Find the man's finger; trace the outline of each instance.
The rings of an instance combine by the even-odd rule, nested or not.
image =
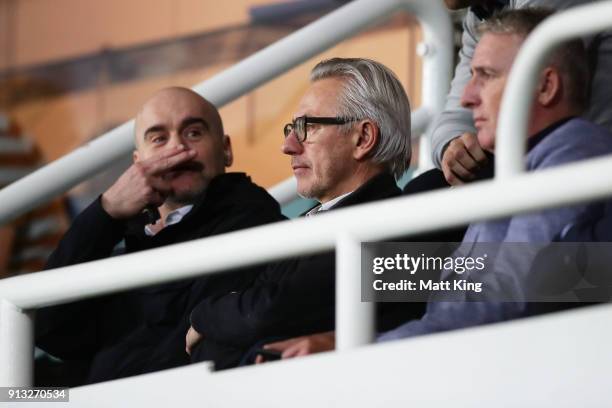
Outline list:
[[[264,349],[268,349],[282,352],[294,344],[299,340],[295,338],[294,339],[290,339],[282,341],[267,344],[263,346]]]
[[[282,358],[284,359],[307,355],[308,353],[308,348],[307,341],[301,341],[289,347],[282,353]]]
[[[486,155],[484,151],[480,145],[476,136],[470,133],[464,133],[462,136],[463,143],[467,151],[474,160],[480,165],[485,164],[488,160]]]
[[[186,346],[185,345],[185,350],[188,355],[191,355],[190,335],[191,329],[191,327],[186,334],[185,340]]]
[[[474,173],[469,169],[464,167],[462,163],[457,161],[455,161],[449,166],[449,170],[463,181],[468,181],[474,178]]]
[[[444,164],[443,167],[443,173],[447,182],[452,186],[464,184],[463,180],[456,174],[452,171],[448,165]]]
[[[163,154],[157,157],[154,157],[140,163],[144,166],[146,174],[154,176],[159,175],[182,163],[186,162],[192,159],[196,154],[195,150],[182,150],[170,150],[167,154]]]
[[[462,150],[464,151],[458,152],[455,156],[455,160],[451,164],[451,169],[455,172],[455,166],[459,165],[460,167],[464,169],[470,173],[473,173],[478,170],[480,166],[478,162],[471,156],[467,150]],[[459,171],[458,174],[462,174]]]

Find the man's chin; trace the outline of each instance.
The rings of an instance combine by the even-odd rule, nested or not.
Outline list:
[[[203,185],[198,187],[186,188],[174,188],[172,192],[168,196],[166,200],[171,203],[176,204],[187,205],[192,204],[199,199],[204,192],[207,186]]]
[[[495,144],[495,136],[491,134],[480,131],[477,136],[478,142],[481,148],[486,151],[493,153],[494,152]]]
[[[319,197],[320,193],[319,189],[315,186],[308,184],[310,185],[300,185],[299,180],[298,181],[297,192],[299,196],[305,199],[316,200],[318,201],[317,197]]]

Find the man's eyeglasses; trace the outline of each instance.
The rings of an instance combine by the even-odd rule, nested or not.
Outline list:
[[[285,139],[292,133],[290,132],[295,132],[296,138],[299,143],[303,143],[307,138],[307,129],[309,124],[336,125],[340,125],[359,120],[355,118],[335,117],[316,117],[302,116],[297,118],[291,123],[286,124],[283,130]]]

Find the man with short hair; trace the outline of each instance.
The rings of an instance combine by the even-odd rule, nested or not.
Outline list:
[[[585,66],[577,67],[574,61],[582,61],[585,56],[584,46],[579,39],[565,43],[556,49],[540,72],[528,125],[528,150],[526,161],[528,171],[536,171],[576,161],[612,153],[612,136],[607,130],[578,117],[587,106],[589,93],[581,86],[589,81],[589,70]],[[476,48],[471,64],[472,76],[463,93],[460,103],[472,112],[479,145],[493,153],[501,100],[513,61],[527,35],[551,13],[541,9],[522,9],[503,12],[491,18],[480,27],[482,36]],[[596,202],[544,210],[503,219],[470,224],[463,242],[531,242],[540,244],[552,241],[566,226],[591,214],[601,214],[606,203]],[[527,302],[429,302],[424,318],[406,324],[381,336],[382,341],[500,321],[527,315]],[[521,252],[520,260],[513,252],[502,247],[494,263],[494,270],[487,273],[511,273],[515,294],[525,293],[529,280],[530,267],[537,253]],[[512,265],[511,270],[504,270],[504,265]]]
[[[47,269],[107,258],[120,241],[124,240],[126,253],[130,253],[233,231],[283,219],[277,202],[263,189],[252,183],[244,173],[225,173],[233,158],[229,136],[225,135],[220,115],[212,104],[189,89],[174,87],[161,90],[146,102],[136,117],[134,163],[111,187],[78,216],[47,264]],[[168,283],[99,298],[41,309],[37,314],[37,345],[52,354],[66,360],[91,360],[87,382],[96,382],[129,376],[187,364],[190,360],[184,348],[184,336],[189,326],[189,312],[206,297],[225,294],[242,288],[256,276],[260,269],[255,267],[235,272]],[[150,216],[159,211],[159,221]]]
[[[357,204],[399,196],[401,192],[395,182],[408,166],[410,157],[410,108],[408,99],[400,82],[389,69],[374,61],[354,58],[335,58],[320,63],[312,70],[310,87],[299,103],[293,121],[285,126],[282,151],[291,157],[291,165],[297,181],[297,190],[301,196],[316,199],[320,203],[306,214],[312,215]],[[218,368],[226,368],[237,364],[245,351],[260,341],[271,338],[283,338],[326,330],[333,330],[335,313],[335,262],[333,252],[289,260],[272,265],[245,290],[209,300],[199,305],[191,315],[192,328],[187,340],[187,348],[191,350],[194,362],[211,358],[196,345],[200,337],[236,349],[235,361],[217,362]],[[379,304],[378,330],[387,330],[405,320],[419,317],[423,311],[423,304]]]
[[[561,10],[594,2],[599,0],[445,0],[447,7],[453,11],[469,7],[463,23],[462,45],[459,54],[459,60],[447,99],[445,109],[434,124],[432,134],[432,157],[436,166],[443,171],[448,182],[453,185],[473,181],[481,167],[486,166],[487,160],[485,152],[478,142],[471,112],[460,104],[463,90],[470,78],[470,66],[476,46],[481,36],[478,30],[478,25],[488,20],[497,11],[504,9],[512,10],[539,7],[547,7]],[[585,37],[588,52],[579,58],[575,57],[572,61],[572,65],[578,68],[592,65],[593,81],[581,84],[582,91],[590,95],[588,108],[584,111],[583,116],[593,122],[612,130],[612,90],[610,86],[612,79],[612,40],[608,32]]]

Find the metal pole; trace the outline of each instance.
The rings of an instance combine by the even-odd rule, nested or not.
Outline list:
[[[425,131],[420,140],[418,174],[435,167],[431,157],[431,144],[429,136],[432,130],[433,120],[444,108],[452,77],[453,63],[453,40],[452,23],[448,11],[441,1],[406,2],[406,9],[417,16],[423,32],[423,40],[417,47],[417,53],[422,59],[422,78],[421,87],[422,101],[420,109],[427,114],[427,123]]]
[[[361,302],[361,274],[360,267],[361,253],[360,242],[350,235],[340,234],[337,240],[336,253],[336,350],[341,351],[371,343],[374,339],[375,302]]]
[[[34,348],[33,339],[34,325],[33,312],[25,312],[3,298],[0,302],[0,386],[5,387],[24,387],[33,385],[33,364]]]

